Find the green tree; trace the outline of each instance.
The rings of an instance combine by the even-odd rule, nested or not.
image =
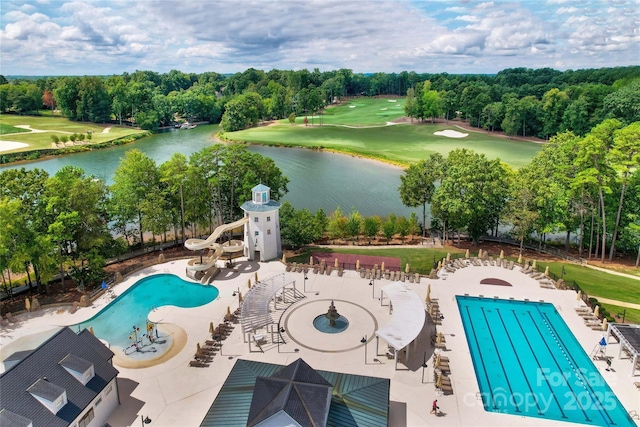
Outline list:
[[[402,216],[397,220],[396,227],[396,231],[400,236],[403,243],[404,243],[405,238],[409,233],[410,225],[408,220],[403,216]]]
[[[431,81],[425,81],[423,85],[422,96],[422,117],[430,117],[433,124],[435,118],[437,118],[441,116],[443,112],[442,101],[438,92],[434,90],[431,90]]]
[[[179,202],[179,214],[181,229],[181,237],[184,242],[185,238],[185,206],[184,189],[187,182],[189,165],[186,157],[181,153],[174,153],[171,158],[160,166],[159,170],[160,176],[160,180],[166,187],[168,195],[177,195]]]
[[[329,234],[332,239],[340,239],[344,238],[347,234],[347,225],[348,219],[344,215],[339,205],[334,212],[329,216],[328,225],[328,230]]]
[[[378,216],[372,216],[364,218],[363,227],[363,232],[366,237],[368,237],[369,241],[368,243],[370,244],[372,238],[376,238],[380,230],[382,222]]]
[[[431,202],[435,189],[435,184],[442,176],[445,164],[444,158],[438,153],[433,153],[426,159],[410,166],[401,177],[401,184],[399,188],[400,197],[404,205],[410,207],[417,207],[422,206],[423,238],[428,227],[426,223],[426,204]]]
[[[114,172],[113,183],[110,188],[112,195],[110,202],[110,210],[116,229],[126,236],[130,235],[127,224],[137,223],[140,242],[144,244],[143,229],[143,202],[159,192],[159,175],[154,161],[137,149],[133,149],[127,152]]]
[[[397,219],[394,214],[390,214],[387,218],[382,224],[381,226],[383,234],[385,237],[388,245],[393,237],[396,233],[397,228]]]
[[[346,232],[348,237],[352,238],[356,238],[356,242],[362,230],[363,224],[363,219],[359,212],[353,208],[348,218],[346,226]]]

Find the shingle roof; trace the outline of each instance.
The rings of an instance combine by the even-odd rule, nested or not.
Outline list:
[[[81,374],[87,371],[93,364],[86,360],[71,353],[68,353],[59,363],[64,367],[70,369]]]
[[[31,420],[20,415],[14,413],[3,408],[0,412],[0,426],[7,427],[29,427],[31,424]]]
[[[0,376],[0,408],[22,416],[32,421],[34,427],[45,426],[49,427],[68,426],[119,372],[109,363],[114,354],[108,349],[94,336],[88,332],[77,335],[69,328],[63,328],[29,355]],[[26,390],[46,377],[49,383],[66,390],[68,403],[54,415]],[[84,386],[58,363],[68,355],[72,354],[94,364],[95,376]]]
[[[390,380],[388,379],[316,370],[315,372],[333,387],[330,406],[326,425],[338,427],[363,426],[388,426],[389,394]],[[250,420],[250,410],[255,387],[263,387],[257,377],[268,377],[275,378],[293,368],[272,364],[238,359],[218,395],[201,423],[201,427],[219,427],[246,426]],[[297,389],[295,399],[310,399],[307,393],[318,390],[312,384],[309,388],[303,387]],[[293,369],[298,378],[303,378],[306,374],[304,370],[297,371]],[[299,423],[299,418],[294,418],[293,411],[287,413]],[[270,386],[275,387],[276,382],[272,381]],[[291,387],[286,392],[292,392]]]
[[[39,378],[35,383],[30,386],[27,390],[30,394],[40,397],[49,401],[53,402],[65,393],[65,389],[54,384],[45,379]]]

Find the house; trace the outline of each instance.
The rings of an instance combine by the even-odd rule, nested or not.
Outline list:
[[[68,427],[95,427],[104,425],[108,417],[119,404],[117,381],[118,372],[112,365],[113,352],[91,333],[86,329],[78,334],[66,326],[33,351],[11,355],[11,367],[0,376],[0,425],[10,427]]]
[[[254,426],[258,427],[285,426],[334,426],[338,427],[361,426],[387,426],[389,421],[389,379],[325,371],[315,370],[300,358],[288,366],[238,359],[202,422],[200,427],[209,427]]]

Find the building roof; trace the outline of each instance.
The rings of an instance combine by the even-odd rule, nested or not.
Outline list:
[[[27,427],[31,426],[31,420],[28,419],[20,415],[14,413],[5,409],[0,409],[0,425],[4,427]]]
[[[312,427],[320,425],[325,425],[328,411],[332,385],[301,359],[299,359],[269,377],[258,377],[255,384],[248,419],[247,426],[254,426],[276,414],[282,411],[303,427]]]
[[[316,391],[321,387],[329,387],[321,384],[325,381],[331,386],[331,399],[325,425],[338,427],[361,426],[388,426],[389,394],[390,381],[389,379],[309,369],[304,367],[305,363],[301,359],[286,367],[281,365],[238,359],[215,400],[209,409],[201,424],[202,427],[243,426],[249,425],[252,405],[259,378],[281,379],[286,378],[303,381],[309,381],[308,385],[317,389],[308,389]],[[287,414],[299,423],[300,417],[293,410],[298,402],[294,401],[291,405],[292,411]],[[297,390],[293,399],[300,400],[300,394]],[[301,399],[314,400],[306,396]],[[315,372],[322,380],[310,372]]]
[[[270,187],[267,186],[263,184],[259,184],[254,187],[253,187],[251,191],[254,192],[259,192],[270,191]]]
[[[78,335],[66,326],[23,359],[0,376],[0,412],[8,411],[30,420],[34,427],[43,426],[51,427],[68,426],[119,373],[110,363],[113,353],[94,336],[86,330]],[[95,376],[85,385],[81,383],[60,364],[66,357],[66,361],[82,359],[94,365]],[[55,415],[35,398],[28,390],[38,395],[44,394],[53,396],[54,387],[56,392],[66,390],[67,402]]]
[[[257,204],[252,201],[248,201],[241,205],[241,209],[245,211],[252,212],[265,212],[274,211],[279,209],[282,204],[273,200],[269,200],[269,202],[262,204]]]
[[[383,339],[397,350],[401,350],[412,342],[423,329],[426,315],[422,301],[412,289],[404,283],[400,282],[394,282],[384,286],[381,290],[390,298],[393,309],[393,313],[391,319],[382,327],[375,332],[377,336]]]

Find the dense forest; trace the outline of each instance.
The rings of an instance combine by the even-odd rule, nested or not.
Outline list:
[[[264,71],[251,69],[228,76],[212,72],[197,74],[173,70],[167,73],[140,71],[105,77],[92,76],[53,77],[8,81],[0,75],[0,112],[29,113],[43,108],[60,110],[67,118],[80,121],[105,122],[134,125],[153,131],[180,121],[220,123],[225,131],[239,130],[254,125],[259,121],[320,113],[324,107],[344,97],[359,96],[407,96],[406,115],[420,119],[431,118],[462,118],[471,125],[489,130],[500,130],[510,135],[534,136],[548,138],[560,132],[569,131],[582,137],[604,119],[615,118],[626,124],[640,120],[640,66],[610,68],[560,71],[548,68],[538,69],[517,68],[504,70],[495,75],[459,75],[443,73],[433,74],[411,72],[360,74],[347,69],[321,72],[317,69],[293,71],[279,70]]]
[[[152,130],[182,120],[219,122],[225,130],[242,129],[263,120],[318,113],[328,104],[346,96],[406,96],[405,113],[418,119],[460,117],[476,127],[550,139],[528,165],[516,171],[498,160],[467,150],[453,150],[446,158],[436,153],[406,169],[399,191],[404,205],[422,209],[422,225],[414,214],[409,218],[362,218],[358,212],[314,213],[285,204],[282,208],[282,239],[292,248],[308,244],[326,234],[337,239],[415,234],[420,225],[445,237],[463,232],[476,242],[487,233],[497,234],[499,226],[507,226],[511,236],[522,243],[534,236],[541,245],[549,233],[566,232],[567,251],[572,233],[578,235],[578,255],[612,260],[617,252],[640,253],[640,66],[594,70],[568,71],[516,69],[505,70],[494,76],[402,73],[362,75],[343,70],[329,72],[248,70],[234,75],[141,72],[109,77],[62,77],[8,82],[0,76],[0,110],[5,113],[22,114],[57,108],[70,119],[135,124]],[[115,173],[111,187],[74,167],[65,167],[52,177],[40,170],[11,169],[0,173],[0,269],[4,286],[10,287],[12,273],[24,273],[46,293],[45,284],[58,272],[71,275],[78,283],[87,284],[100,280],[105,259],[127,251],[131,245],[144,245],[144,234],[156,237],[172,232],[177,239],[240,217],[239,207],[258,181],[271,187],[275,201],[287,193],[287,179],[270,159],[248,152],[243,145],[214,145],[187,158],[179,153],[160,166],[136,149],[128,151]],[[430,206],[433,224],[426,224],[426,206]]]

